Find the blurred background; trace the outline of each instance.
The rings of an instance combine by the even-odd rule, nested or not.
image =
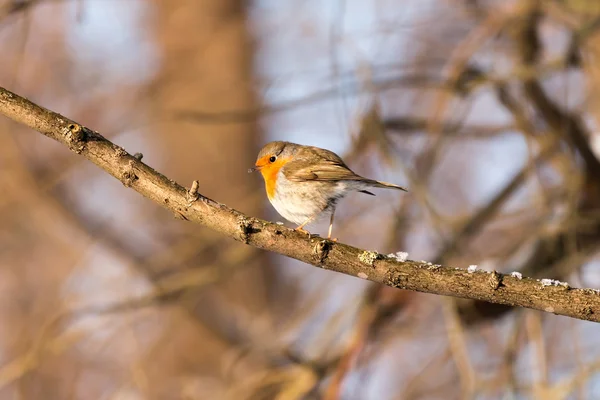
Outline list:
[[[98,131],[183,186],[199,179],[201,193],[250,215],[282,221],[267,202],[261,176],[246,174],[262,144],[278,138],[323,147],[338,152],[357,173],[410,187],[408,194],[379,190],[375,198],[358,194],[339,204],[334,235],[342,242],[386,253],[407,252],[410,258],[461,267],[469,266],[567,281],[573,286],[600,288],[600,155],[599,110],[600,2],[580,0],[289,0],[0,0],[0,85]],[[205,229],[179,220],[59,144],[0,117],[0,399],[583,399],[600,398],[600,325],[538,312],[391,289],[255,250]],[[312,232],[326,233],[326,221],[310,226]]]

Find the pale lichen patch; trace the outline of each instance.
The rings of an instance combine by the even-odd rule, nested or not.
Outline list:
[[[406,252],[397,252],[395,253],[391,253],[386,256],[389,258],[391,258],[397,261],[401,262],[405,262],[408,258],[408,253]]]
[[[521,280],[523,278],[522,273],[521,273],[517,271],[512,271],[514,272],[511,272],[510,276],[519,280]]]
[[[543,287],[547,287],[551,286],[567,288],[568,289],[569,288],[569,284],[565,282],[560,281],[551,279],[541,279],[540,281]]]
[[[361,262],[370,266],[373,266],[375,261],[380,257],[379,253],[372,251],[363,251],[362,253],[358,255],[358,258]]]

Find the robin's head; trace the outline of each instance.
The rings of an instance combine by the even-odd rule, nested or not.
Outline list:
[[[278,141],[274,141],[265,145],[259,152],[255,163],[255,167],[250,169],[249,172],[253,172],[258,170],[264,175],[270,171],[275,170],[279,170],[286,163],[291,160],[296,152],[298,146],[290,142]]]
[[[294,157],[298,149],[298,145],[289,142],[279,141],[275,141],[267,144],[260,150],[255,163],[255,167],[248,170],[248,172],[260,171],[265,181],[267,189],[267,193],[270,199],[274,194],[275,186],[275,182],[280,169]]]

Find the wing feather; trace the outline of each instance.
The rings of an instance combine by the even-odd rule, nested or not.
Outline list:
[[[285,177],[291,181],[299,182],[308,181],[333,181],[344,180],[359,181],[374,187],[399,189],[397,190],[408,191],[403,187],[390,183],[365,178],[353,172],[343,161],[338,155],[328,150],[314,147],[311,147],[312,152],[318,156],[319,161],[315,162],[313,157],[299,157],[289,162],[282,167],[282,171]],[[371,194],[370,192],[362,191]]]
[[[283,169],[283,172],[287,179],[294,181],[325,181],[348,180],[363,180],[365,179],[356,174],[342,163],[341,164],[334,161],[324,160],[317,164],[309,161],[300,160],[296,161],[292,161],[285,165]]]

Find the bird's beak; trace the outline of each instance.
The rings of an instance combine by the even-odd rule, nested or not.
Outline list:
[[[248,173],[252,173],[258,171],[260,171],[262,169],[263,165],[259,165],[259,163],[258,162],[255,166],[255,167],[248,169]]]
[[[268,164],[268,160],[269,156],[266,156],[256,161],[255,166],[252,168],[248,169],[248,173],[252,173],[256,171],[260,171],[264,166]]]

